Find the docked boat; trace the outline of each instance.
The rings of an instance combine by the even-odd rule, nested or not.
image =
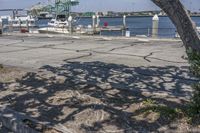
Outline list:
[[[9,19],[8,17],[8,22],[12,24],[13,27],[27,27],[27,25],[31,28],[36,27],[36,21],[33,17],[28,15],[29,16],[18,16],[12,19],[11,16]]]
[[[69,32],[68,28],[69,29],[68,25],[69,27],[69,23],[68,23],[66,15],[57,15],[55,19],[52,19],[49,23],[48,21],[48,26],[43,28],[38,29],[39,33],[47,33],[62,34],[68,34]]]
[[[60,27],[61,28],[69,26],[68,25],[68,21],[67,20],[63,21],[58,20],[54,19],[52,19],[49,23],[48,21],[48,26],[51,27]]]
[[[38,29],[38,32],[41,33],[45,33],[62,34],[68,34],[73,32],[76,33],[84,34],[92,30],[92,28],[88,29],[86,29],[80,26],[75,26],[75,19],[72,18],[70,10],[71,8],[71,6],[75,6],[79,4],[78,0],[55,0],[55,5],[53,6],[55,10],[55,18],[48,22],[48,23],[47,27],[45,27]]]
[[[48,12],[40,12],[38,16],[37,17],[38,21],[40,19],[52,19],[53,17],[53,15]]]
[[[67,28],[55,27],[46,27],[38,29],[39,34],[40,33],[44,33],[57,34],[69,34],[69,30]]]

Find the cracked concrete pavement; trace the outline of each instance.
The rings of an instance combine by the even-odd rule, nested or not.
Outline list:
[[[190,85],[197,80],[189,74],[188,69],[188,61],[183,57],[186,57],[185,48],[180,40],[170,40],[157,39],[157,40],[145,38],[133,38],[129,39],[123,38],[99,37],[75,36],[40,35],[25,35],[18,35],[4,36],[0,37],[0,64],[11,66],[15,66],[35,70],[44,66],[48,66],[59,67],[67,63],[74,62],[101,62],[109,64],[124,65],[133,68],[147,68],[150,69],[147,71],[143,70],[139,71],[140,76],[141,75],[151,76],[155,83],[159,85],[160,80],[156,82],[156,78],[159,77],[163,78],[161,82],[166,82],[165,90],[174,89],[178,88],[174,88],[176,81],[171,84],[166,81],[171,80],[181,80],[184,82],[188,82],[187,85],[182,84],[182,88],[185,92],[182,97],[188,96],[188,100],[192,90]],[[155,66],[158,69],[164,69],[160,72],[156,73],[149,71],[154,69]],[[170,95],[165,92],[161,91],[156,93],[159,97],[164,94],[165,96]],[[148,94],[146,95],[152,95],[148,93],[148,89],[141,87],[145,89]],[[172,66],[175,69],[171,70]],[[141,83],[139,86],[143,86]]]
[[[182,58],[185,54],[185,49],[180,41],[154,41],[146,39],[116,39],[101,37],[72,37],[45,36],[36,36],[32,35],[26,36],[17,36],[11,35],[13,36],[4,36],[0,37],[0,63],[6,65],[37,69],[45,65],[59,65],[63,63],[63,61],[79,61],[83,62],[98,61],[109,63],[123,64],[129,66],[182,66],[188,65],[187,61]]]
[[[33,98],[38,99],[39,104],[43,105],[43,100],[49,98],[48,93],[45,97],[42,92],[38,94],[42,89],[52,95],[56,95],[56,91],[66,91],[66,85],[72,86],[73,92],[75,87],[79,90],[87,90],[84,94],[89,95],[98,92],[96,96],[92,95],[98,99],[100,95],[107,94],[107,91],[112,90],[118,90],[122,99],[128,99],[127,94],[123,96],[123,91],[131,95],[129,97],[137,97],[139,101],[149,98],[153,98],[163,104],[172,107],[177,107],[185,103],[189,100],[192,92],[191,85],[198,80],[191,76],[188,69],[189,64],[186,58],[185,48],[180,40],[171,40],[140,38],[122,38],[100,37],[75,36],[39,35],[21,35],[12,35],[0,37],[0,64],[19,67],[36,70],[36,73],[29,74],[19,83],[10,84],[16,88],[14,89],[4,89],[13,97],[13,91],[18,87],[23,87],[27,88],[20,92],[15,92],[17,101],[16,108],[24,107],[22,108],[27,111],[21,102],[25,99]],[[57,79],[63,81],[65,81],[59,85],[55,80]],[[147,127],[141,126],[143,130],[148,130],[149,126],[147,123]],[[54,116],[44,113],[49,117],[53,117],[49,120],[53,120]],[[0,98],[5,97],[5,94],[1,93]],[[95,90],[88,88],[86,87],[91,85],[91,88],[95,88]],[[53,82],[46,82],[42,80],[45,79]],[[127,118],[130,123],[133,122],[130,118]],[[59,109],[55,112],[61,112],[62,108]],[[25,95],[21,96],[22,91]],[[31,95],[29,95],[30,91],[32,91]],[[60,123],[60,119],[56,122]],[[133,125],[133,128],[138,126]],[[163,125],[158,125],[162,128]],[[59,87],[55,89],[58,84]]]

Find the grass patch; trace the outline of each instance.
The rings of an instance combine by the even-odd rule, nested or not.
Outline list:
[[[145,110],[150,111],[157,113],[161,116],[162,116],[170,118],[174,118],[180,115],[177,115],[181,112],[177,109],[170,108],[166,106],[162,105],[152,105],[154,106],[150,106],[146,108],[145,109]]]
[[[155,101],[151,99],[147,99],[141,103],[144,103],[142,104],[146,106],[155,105],[156,101]]]
[[[185,114],[181,109],[168,107],[169,106],[159,104],[155,101],[151,99],[145,99],[147,100],[143,101],[143,105],[146,107],[142,108],[142,112],[151,112],[158,113],[162,118],[162,116],[166,118],[177,118],[181,117]]]
[[[193,125],[199,125],[200,123],[199,118],[200,120],[200,114],[199,110],[200,106],[199,107],[200,103],[195,103],[200,100],[199,92],[200,92],[198,89],[197,92],[194,93],[193,100],[192,99],[193,102],[187,105],[180,109],[181,108],[172,108],[165,105],[160,104],[155,101],[151,99],[146,99],[146,100],[142,102],[144,106],[143,108],[139,110],[139,112],[140,114],[145,113],[156,113],[161,117],[165,119],[171,120],[178,119],[182,119],[182,118],[187,121],[188,124]],[[195,86],[198,88],[200,88],[200,86]]]

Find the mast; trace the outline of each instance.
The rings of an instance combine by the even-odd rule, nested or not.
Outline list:
[[[77,0],[55,0],[55,4],[56,14],[60,14],[69,16],[71,11],[71,7],[74,6],[78,5],[79,3],[79,1]]]
[[[51,13],[54,13],[56,15],[66,15],[64,16],[69,17],[71,12],[71,7],[74,6],[78,5],[79,3],[79,1],[77,0],[54,0],[53,3],[54,3],[52,6],[52,2],[53,1],[49,0],[47,1],[47,5],[46,6],[42,5],[41,4],[41,3],[38,4],[33,6],[30,10],[32,13],[38,15],[39,12],[43,11]]]

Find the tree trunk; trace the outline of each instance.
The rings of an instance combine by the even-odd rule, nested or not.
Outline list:
[[[153,2],[163,10],[169,17],[172,21],[176,27],[179,34],[183,42],[186,47],[186,49],[192,48],[192,50],[200,53],[200,39],[195,25],[192,21],[187,10],[184,7],[180,1],[181,0],[152,0],[152,2]]]

